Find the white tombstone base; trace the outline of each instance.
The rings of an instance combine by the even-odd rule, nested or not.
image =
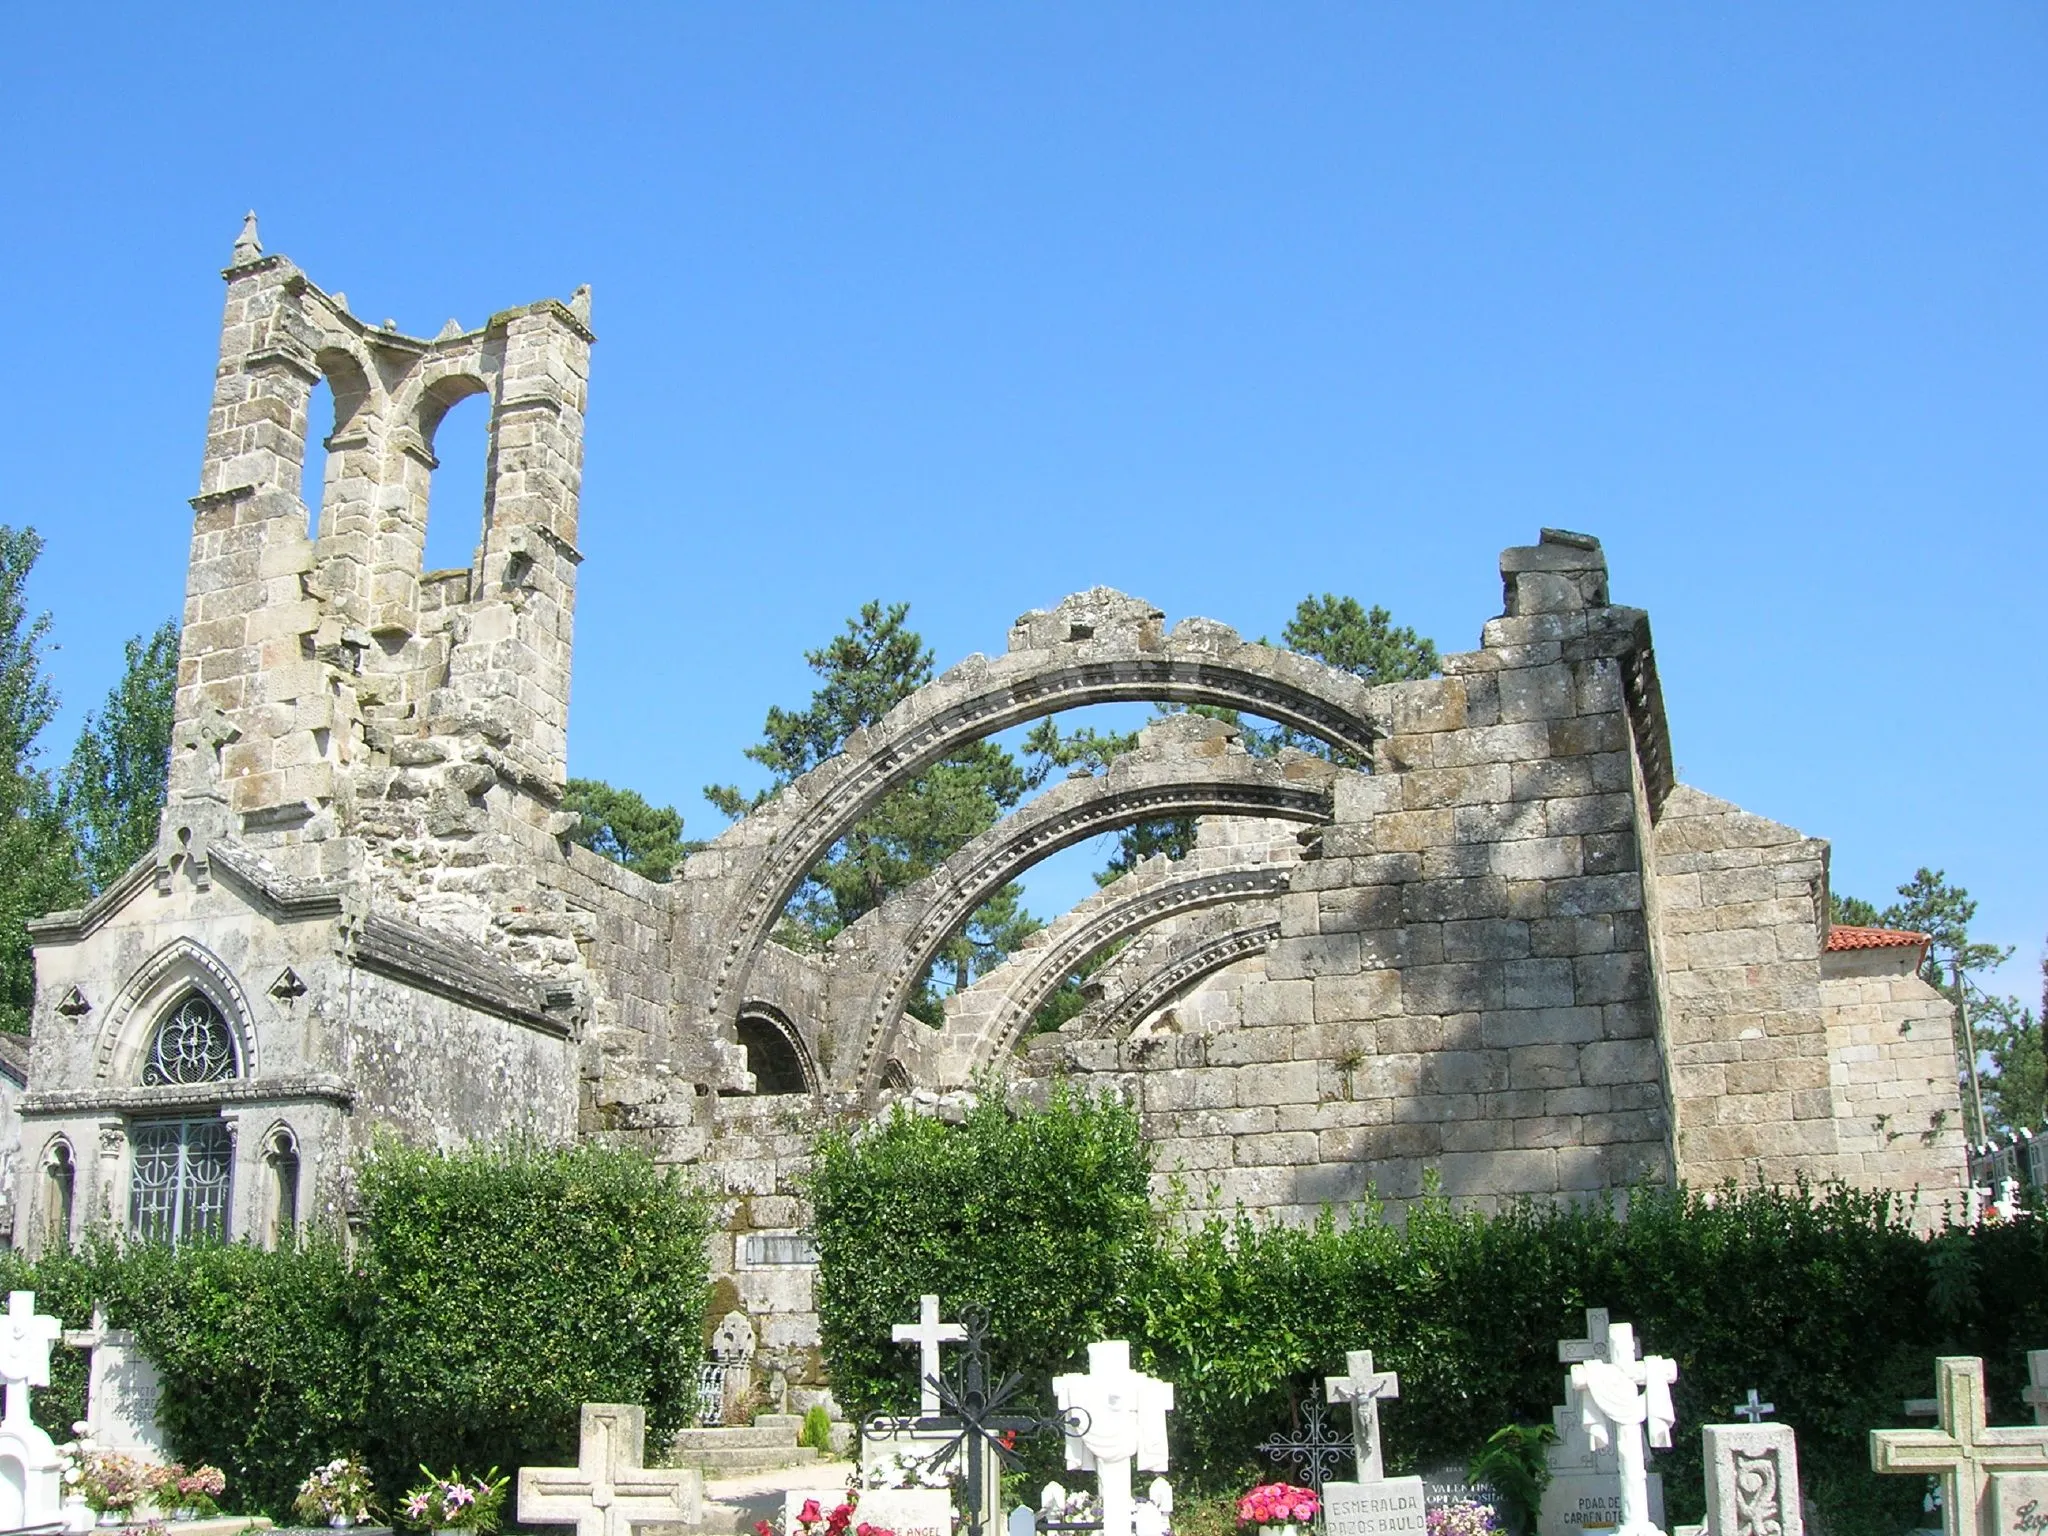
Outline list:
[[[1417,1475],[1364,1482],[1326,1482],[1322,1488],[1323,1520],[1326,1536],[1426,1536],[1426,1499],[1423,1479]]]
[[[1591,1473],[1565,1473],[1556,1475],[1543,1492],[1536,1536],[1583,1536],[1587,1533],[1608,1533],[1618,1530],[1621,1520],[1622,1497],[1619,1477],[1613,1474]],[[1647,1474],[1647,1490],[1650,1522],[1660,1530],[1665,1529],[1664,1489],[1661,1474]]]

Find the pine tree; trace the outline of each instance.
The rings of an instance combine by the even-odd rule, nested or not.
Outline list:
[[[61,780],[61,812],[85,886],[94,894],[103,889],[153,848],[165,799],[174,713],[180,637],[176,622],[168,620],[150,634],[126,641],[124,673],[98,712],[88,715]]]
[[[1019,803],[1035,784],[1000,743],[981,741],[964,746],[887,795],[827,852],[792,899],[776,936],[795,947],[815,949],[893,894],[923,877]],[[808,706],[798,711],[770,708],[761,739],[744,754],[770,772],[770,787],[750,797],[734,786],[707,786],[705,797],[735,820],[757,808],[790,782],[839,752],[852,732],[872,725],[933,677],[933,654],[907,624],[908,605],[868,602],[828,645],[805,654],[821,681]],[[977,911],[945,955],[956,975],[991,966],[1037,924],[1017,908],[1017,888],[1008,886]],[[929,1016],[935,1004],[927,994],[914,1010]]]
[[[593,779],[571,778],[566,785],[562,809],[580,813],[582,820],[569,839],[649,879],[664,882],[671,879],[674,868],[696,845],[683,840],[683,816],[672,806],[654,807],[637,792]]]

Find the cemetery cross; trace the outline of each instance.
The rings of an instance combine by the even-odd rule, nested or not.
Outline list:
[[[1593,1449],[1599,1451],[1611,1440],[1619,1463],[1621,1502],[1619,1536],[1661,1536],[1649,1515],[1645,1435],[1652,1446],[1669,1447],[1675,1416],[1669,1391],[1677,1376],[1676,1362],[1661,1356],[1638,1357],[1632,1324],[1614,1324],[1608,1330],[1606,1358],[1583,1361],[1572,1366],[1569,1382],[1578,1395],[1580,1412]]]
[[[50,1351],[63,1329],[59,1319],[35,1313],[34,1292],[17,1290],[10,1293],[6,1315],[0,1318],[0,1377],[5,1383],[4,1422],[10,1427],[30,1422],[29,1387],[49,1385]]]
[[[2029,1385],[2022,1390],[2021,1398],[2031,1407],[2036,1425],[2048,1425],[2048,1350],[2034,1350],[2028,1352]]]
[[[941,1323],[939,1316],[939,1296],[927,1293],[921,1296],[919,1321],[914,1324],[897,1324],[892,1327],[892,1340],[898,1344],[917,1344],[920,1354],[919,1375],[920,1413],[925,1416],[936,1415],[940,1410],[939,1385],[941,1371],[940,1346],[945,1343],[962,1342],[967,1334],[959,1323]]]
[[[1399,1399],[1399,1375],[1393,1372],[1375,1372],[1371,1350],[1347,1351],[1347,1375],[1326,1378],[1325,1389],[1331,1401],[1349,1402],[1352,1414],[1352,1436],[1358,1482],[1377,1482],[1384,1479],[1384,1462],[1379,1433],[1378,1408],[1380,1398]]]
[[[970,1308],[959,1326],[963,1347],[955,1376],[936,1369],[928,1384],[936,1398],[936,1411],[910,1417],[876,1413],[864,1421],[864,1432],[873,1438],[892,1437],[908,1431],[952,1436],[929,1460],[943,1466],[957,1456],[965,1468],[969,1536],[986,1536],[989,1511],[982,1507],[987,1458],[993,1456],[998,1466],[1021,1467],[1013,1448],[1017,1438],[1033,1438],[1055,1430],[1076,1435],[1087,1429],[1087,1414],[1076,1409],[1047,1416],[1008,1410],[1023,1388],[1022,1374],[1008,1371],[990,1388],[986,1318]],[[936,1358],[937,1339],[930,1345]]]
[[[1982,1360],[1975,1357],[1942,1357],[1937,1360],[1938,1429],[1871,1430],[1870,1451],[1873,1470],[1879,1473],[1931,1473],[1943,1478],[1943,1525],[1945,1536],[1976,1536],[1990,1528],[1988,1506],[1994,1474],[2048,1471],[2048,1427],[1988,1427]]]
[[[701,1519],[702,1474],[690,1468],[648,1468],[644,1466],[645,1409],[638,1405],[583,1403],[581,1410],[578,1466],[571,1468],[521,1468],[518,1473],[517,1519],[523,1524],[576,1525],[578,1536],[630,1536],[633,1526],[652,1524],[697,1524]]]
[[[1776,1413],[1776,1404],[1768,1402],[1760,1402],[1757,1388],[1751,1387],[1748,1391],[1746,1402],[1737,1404],[1732,1410],[1733,1415],[1745,1418],[1752,1424],[1759,1424],[1765,1415]]]
[[[1310,1393],[1297,1407],[1297,1428],[1293,1435],[1275,1434],[1255,1447],[1276,1463],[1294,1462],[1306,1484],[1319,1492],[1338,1470],[1338,1464],[1349,1442],[1331,1433],[1329,1413],[1319,1392],[1312,1387]]]

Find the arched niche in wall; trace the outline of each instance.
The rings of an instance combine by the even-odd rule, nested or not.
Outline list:
[[[794,1030],[778,1015],[757,1004],[750,1004],[737,1022],[737,1037],[747,1056],[748,1068],[755,1078],[755,1093],[760,1096],[802,1094],[813,1091],[815,1076]]]

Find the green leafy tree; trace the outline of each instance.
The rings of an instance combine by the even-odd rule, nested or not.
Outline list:
[[[1860,927],[1874,927],[1879,925],[1881,914],[1873,903],[1854,896],[1847,896],[1830,891],[1830,925]]]
[[[1003,745],[985,740],[963,747],[928,767],[918,778],[888,794],[829,850],[791,900],[776,936],[795,947],[815,949],[894,893],[922,878],[1020,802],[1035,784]],[[840,752],[852,732],[871,726],[933,677],[933,654],[907,622],[908,605],[868,602],[828,645],[806,652],[806,661],[822,681],[803,710],[769,709],[760,741],[744,755],[770,772],[770,786],[751,797],[732,785],[707,786],[705,797],[731,818],[746,815],[800,776]],[[1010,885],[978,910],[941,959],[960,975],[995,964],[1035,924],[1020,912],[1021,891]],[[927,980],[915,1011],[930,1018],[936,1005]]]
[[[696,846],[683,840],[683,817],[671,806],[654,807],[634,790],[617,788],[601,780],[573,778],[567,782],[562,809],[578,812],[583,820],[568,839],[602,855],[651,880],[668,882],[676,865]]]
[[[42,653],[50,625],[47,613],[30,617],[24,588],[43,543],[34,530],[0,526],[0,1029],[25,1032],[34,995],[33,956],[26,929],[27,921],[68,905],[83,892],[51,777],[40,765],[39,737],[54,716],[58,699],[42,672]]]
[[[2001,1125],[2007,1129],[2039,1123],[2043,1114],[2042,1039],[2038,1020],[2013,997],[1989,994],[1971,978],[2006,963],[2014,949],[1978,940],[1970,931],[1979,906],[1965,888],[1947,881],[1945,871],[1922,868],[1897,889],[1898,900],[1879,912],[1853,896],[1830,900],[1833,920],[1926,934],[1930,942],[1921,976],[1957,1005],[1956,1050],[1965,1063],[1965,1083],[1975,1067],[1986,1121],[1973,1134]],[[1976,1095],[1965,1086],[1965,1101],[1974,1115]],[[1961,1008],[1968,1008],[1970,1031],[1964,1032]],[[1968,1061],[1971,1034],[1978,1054],[1975,1062]]]
[[[177,680],[180,636],[176,622],[168,619],[151,634],[126,641],[124,673],[99,710],[86,718],[61,780],[60,807],[86,887],[97,894],[153,848],[166,793]]]

